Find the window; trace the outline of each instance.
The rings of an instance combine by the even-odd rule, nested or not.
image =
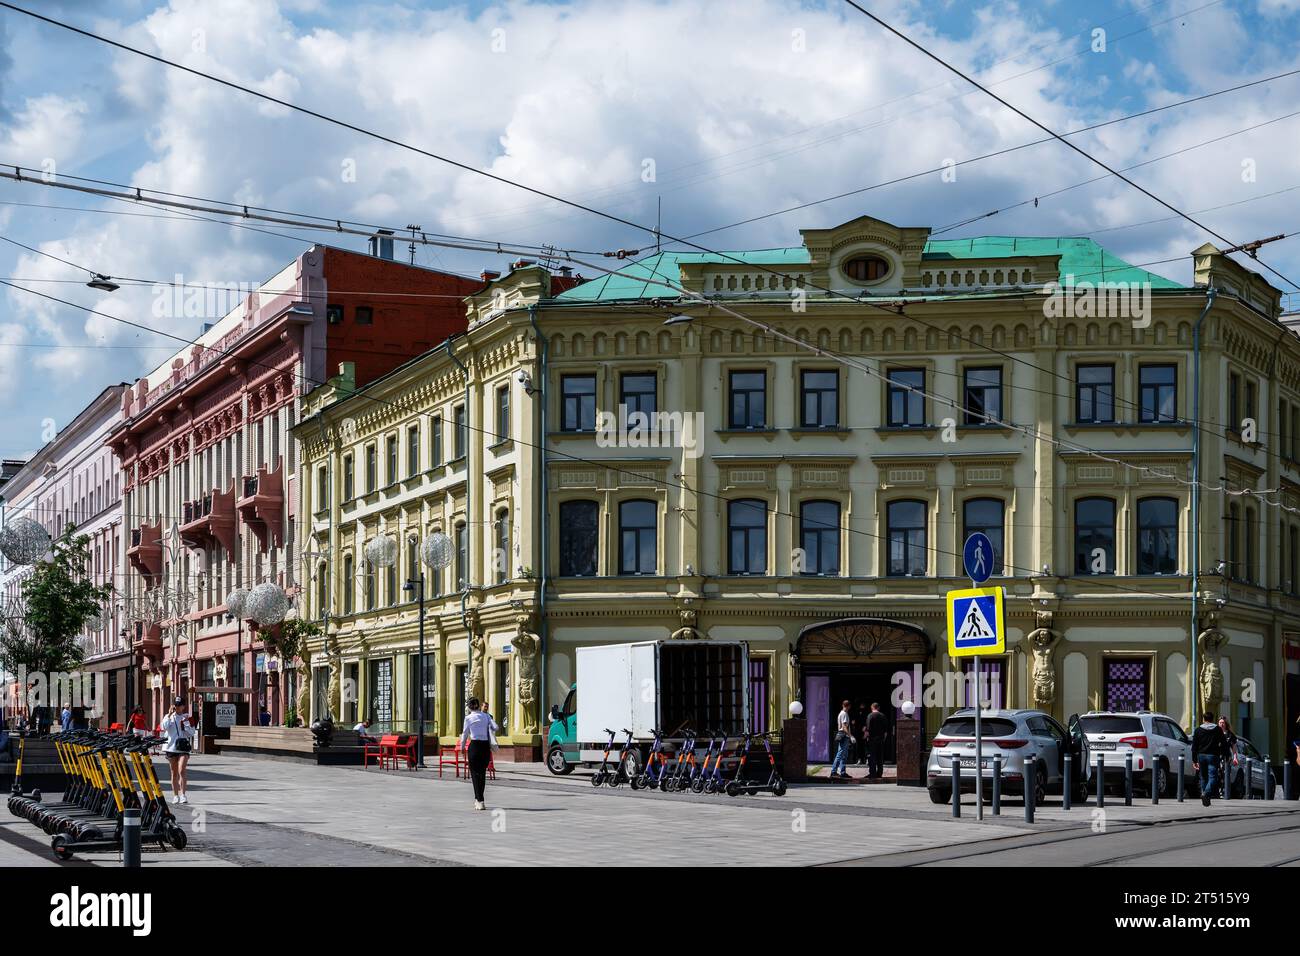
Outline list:
[[[376,489],[378,477],[377,472],[377,446],[374,444],[368,444],[365,450],[366,485],[365,486],[367,495]]]
[[[343,559],[343,614],[348,615],[353,614],[354,608],[355,573],[354,560],[351,554],[346,554]]]
[[[1103,658],[1103,699],[1105,709],[1111,711],[1130,712],[1146,709],[1150,703],[1150,690],[1149,659]]]
[[[467,417],[466,406],[462,404],[455,407],[453,411],[454,423],[453,448],[454,460],[459,460],[465,457],[467,444]]]
[[[923,369],[893,369],[888,372],[887,425],[891,427],[910,427],[925,425],[925,398],[923,393],[925,385],[925,373]]]
[[[840,571],[840,505],[832,501],[806,501],[800,507],[800,546],[802,553],[802,569],[798,572],[807,575],[838,575]]]
[[[1079,365],[1076,370],[1077,381],[1076,388],[1076,421],[1080,423],[1107,423],[1114,422],[1114,365]]]
[[[1247,381],[1245,385],[1245,418],[1253,422],[1257,420],[1257,384],[1253,381]],[[1237,422],[1237,428],[1244,428],[1243,422]]]
[[[801,414],[800,423],[802,428],[838,428],[838,371],[814,370],[802,370],[801,375]]]
[[[1006,677],[1005,660],[998,658],[981,658],[978,677],[973,672],[973,658],[960,658],[960,671],[965,677],[961,688],[962,698],[960,706],[975,707],[977,695],[980,702],[991,709],[1003,709],[1006,705]],[[1040,726],[1033,728],[1039,733],[1050,733],[1049,726],[1043,718],[1030,718],[1041,722]]]
[[[1258,568],[1257,564],[1258,546],[1258,533],[1259,527],[1258,514],[1255,508],[1247,506],[1244,511],[1245,534],[1244,579],[1247,583],[1253,584],[1258,583]]]
[[[463,522],[455,526],[454,534],[456,587],[458,591],[466,589],[468,582],[467,574],[468,564],[466,525]]]
[[[337,325],[342,323],[344,319],[344,310],[342,305],[334,304],[326,305],[326,313],[327,323],[331,325]]]
[[[1277,425],[1279,454],[1283,460],[1290,460],[1290,450],[1288,440],[1289,434],[1287,416],[1288,404],[1284,399],[1278,402],[1278,421]]]
[[[1106,498],[1083,498],[1075,503],[1075,573],[1080,575],[1103,574],[1115,574],[1115,502]]]
[[[770,691],[770,660],[765,657],[751,657],[749,661],[749,709],[752,731],[760,734],[769,731]]]
[[[419,548],[417,540],[413,537],[409,537],[407,541],[406,558],[407,575],[405,581],[412,582],[418,581],[423,572],[419,562]],[[408,603],[416,600],[419,595],[415,586],[408,591],[404,591]]]
[[[317,609],[319,618],[327,615],[328,611],[328,573],[327,566],[323,563],[317,567],[316,575],[317,577]]]
[[[766,502],[758,499],[744,499],[728,502],[728,573],[734,575],[754,575],[767,573],[767,525]]]
[[[735,429],[760,429],[766,427],[766,373],[762,371],[732,371],[729,375],[729,427]]]
[[[385,477],[388,484],[394,484],[399,479],[398,464],[399,453],[397,436],[395,434],[387,437],[386,444],[386,473]]]
[[[316,511],[323,511],[329,506],[328,481],[328,473],[326,467],[322,466],[317,469],[317,492]]]
[[[502,729],[503,734],[508,733],[509,723],[509,711],[511,703],[511,663],[509,657],[494,662],[495,675],[492,717]]]
[[[965,425],[993,424],[1002,420],[1002,370],[999,366],[989,368],[969,368],[964,371]]]
[[[891,502],[887,507],[888,558],[887,576],[917,576],[926,574],[927,555],[926,550],[926,503],[921,501],[908,500]]]
[[[508,384],[497,388],[496,393],[496,437],[498,442],[506,442],[510,437],[510,392]]]
[[[559,505],[559,572],[561,576],[594,576],[597,572],[598,526],[598,504],[593,501],[565,501]]]
[[[890,272],[890,263],[885,259],[878,256],[856,256],[843,263],[841,270],[846,277],[852,280],[860,282],[869,282],[882,279]]]
[[[431,452],[431,467],[440,467],[443,463],[443,418],[439,415],[432,418]]]
[[[1171,498],[1147,498],[1138,500],[1137,573],[1141,575],[1177,573],[1178,557],[1178,547],[1177,540],[1178,502]]]
[[[418,425],[411,425],[407,431],[407,477],[416,477],[420,470],[419,466],[420,456],[420,430]]]
[[[396,564],[385,567],[385,587],[387,603],[390,606],[394,606],[399,602],[399,597],[397,571]]]
[[[1235,372],[1229,372],[1228,381],[1228,416],[1227,429],[1235,433],[1241,430],[1241,410],[1240,405],[1241,379],[1239,374]]]
[[[420,715],[420,694],[423,689],[423,703],[424,733],[432,733],[436,726],[436,682],[437,670],[435,656],[427,652],[423,656],[423,678],[420,677],[420,654],[410,655],[408,663],[410,678],[408,682],[410,701],[410,720],[418,722]]]
[[[625,407],[629,427],[649,427],[657,408],[657,385],[656,376],[652,373],[629,373],[621,376],[620,405]],[[645,415],[644,419],[632,419],[635,414]]]
[[[357,306],[355,310],[355,321],[357,325],[373,325],[373,309],[369,306]]]
[[[367,561],[364,575],[365,579],[365,610],[374,610],[377,605],[377,592],[378,584],[376,571],[375,567]]]
[[[382,658],[368,661],[368,685],[370,710],[367,715],[373,722],[375,733],[387,733],[391,731],[393,718],[393,701],[392,658]]]
[[[1176,397],[1176,367],[1172,365],[1149,365],[1139,367],[1139,416],[1141,422],[1150,423],[1173,422],[1177,420]]]
[[[1241,578],[1239,534],[1240,518],[1240,506],[1234,503],[1229,505],[1228,514],[1225,520],[1225,535],[1227,547],[1227,568],[1228,576],[1234,578]]]
[[[1289,532],[1289,575],[1285,589],[1289,594],[1294,595],[1300,594],[1300,528],[1292,525]]]
[[[620,503],[619,510],[620,546],[619,563],[619,573],[623,575],[642,575],[655,574],[657,570],[657,505],[654,501],[634,500]]]
[[[342,463],[343,473],[343,497],[344,501],[351,501],[354,497],[354,468],[353,457],[350,453],[343,457]]]
[[[497,514],[494,524],[495,552],[493,559],[496,575],[496,584],[502,584],[510,580],[510,519],[508,510],[501,510]]]
[[[566,375],[561,377],[561,431],[590,431],[595,429],[596,395],[596,380],[594,375]]]
[[[1001,575],[1003,571],[1004,539],[1004,503],[1001,499],[987,498],[968,499],[963,506],[964,531],[963,542],[972,534],[978,532],[985,534],[991,543],[994,551],[990,565],[990,575]]]

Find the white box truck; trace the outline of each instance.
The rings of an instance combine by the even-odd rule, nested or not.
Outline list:
[[[625,729],[630,729],[641,752],[642,767],[657,730],[664,736],[670,750],[680,741],[682,729],[689,728],[704,736],[707,731],[724,731],[735,736],[751,728],[748,701],[748,648],[745,642],[684,641],[657,641],[622,644],[584,646],[577,649],[576,681],[563,704],[551,707],[547,741],[547,764],[554,774],[568,773],[578,764],[599,764],[608,740],[607,728],[616,731],[616,748],[625,738]]]

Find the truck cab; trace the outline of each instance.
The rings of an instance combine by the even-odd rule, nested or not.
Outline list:
[[[576,684],[571,684],[570,689],[562,705],[553,705],[549,714],[550,723],[547,734],[546,761],[547,767],[553,774],[562,775],[570,773],[579,761],[579,752],[576,722],[577,718],[576,701],[577,689]]]

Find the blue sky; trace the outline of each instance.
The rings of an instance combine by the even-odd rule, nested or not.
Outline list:
[[[662,200],[665,232],[685,235],[1041,137],[1040,133],[843,4],[764,0],[459,4],[246,0],[32,2],[38,11],[640,223],[651,223]],[[0,162],[230,201],[503,241],[597,250],[645,246],[646,235],[275,107],[7,11],[0,14]],[[1299,67],[1300,0],[1141,0],[1095,3],[891,3],[871,9],[1054,129],[1065,131]],[[1127,166],[1193,147],[1132,171],[1138,182],[1238,242],[1300,228],[1300,123],[1300,76],[1083,134],[1077,142],[1112,165]],[[140,216],[118,201],[0,181],[0,235],[112,276],[201,282],[257,282],[274,273],[314,237],[288,239],[210,223]],[[37,447],[48,421],[65,424],[110,381],[132,380],[165,359],[175,343],[12,289],[4,289],[0,325],[0,456],[20,455]],[[798,244],[798,229],[829,225],[865,213],[905,225],[943,226],[1092,178],[1098,170],[1056,143],[959,169],[955,183],[931,176],[708,236],[715,249]],[[944,234],[1090,235],[1133,263],[1184,257],[1154,270],[1186,282],[1191,272],[1186,255],[1208,237],[1117,180],[1080,187]],[[128,286],[108,297],[84,288],[85,272],[2,243],[0,277],[186,337],[198,332],[194,317],[152,318],[149,286]],[[472,273],[502,264],[479,253],[421,249],[417,262]],[[1300,241],[1265,248],[1264,258],[1286,274],[1300,273]],[[1105,30],[1105,50],[1093,50],[1097,29]]]

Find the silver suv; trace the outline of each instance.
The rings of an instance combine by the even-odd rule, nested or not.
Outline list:
[[[1091,785],[1096,773],[1096,761],[1102,759],[1106,785],[1123,784],[1127,755],[1133,754],[1134,789],[1150,797],[1152,765],[1156,767],[1157,785],[1162,797],[1174,793],[1180,754],[1184,759],[1185,785],[1187,793],[1197,793],[1190,738],[1174,719],[1165,714],[1147,711],[1109,712],[1087,712],[1077,718],[1079,727],[1086,736],[1091,756],[1086,776]]]
[[[1023,795],[1026,773],[1036,780],[1035,803],[1041,803],[1049,789],[1059,793],[1062,788],[1065,753],[1071,753],[1076,767],[1087,762],[1087,742],[1081,733],[1072,734],[1047,713],[1037,710],[1018,709],[981,711],[981,729],[984,745],[981,767],[984,794],[991,793],[994,755],[1001,755],[1003,792]],[[952,793],[951,779],[953,760],[959,761],[961,769],[960,789],[963,793],[975,791],[975,744],[974,709],[964,709],[955,712],[944,721],[932,743],[927,768],[928,788],[932,803],[949,803]],[[1074,775],[1076,796],[1085,796],[1083,779],[1076,769]]]

